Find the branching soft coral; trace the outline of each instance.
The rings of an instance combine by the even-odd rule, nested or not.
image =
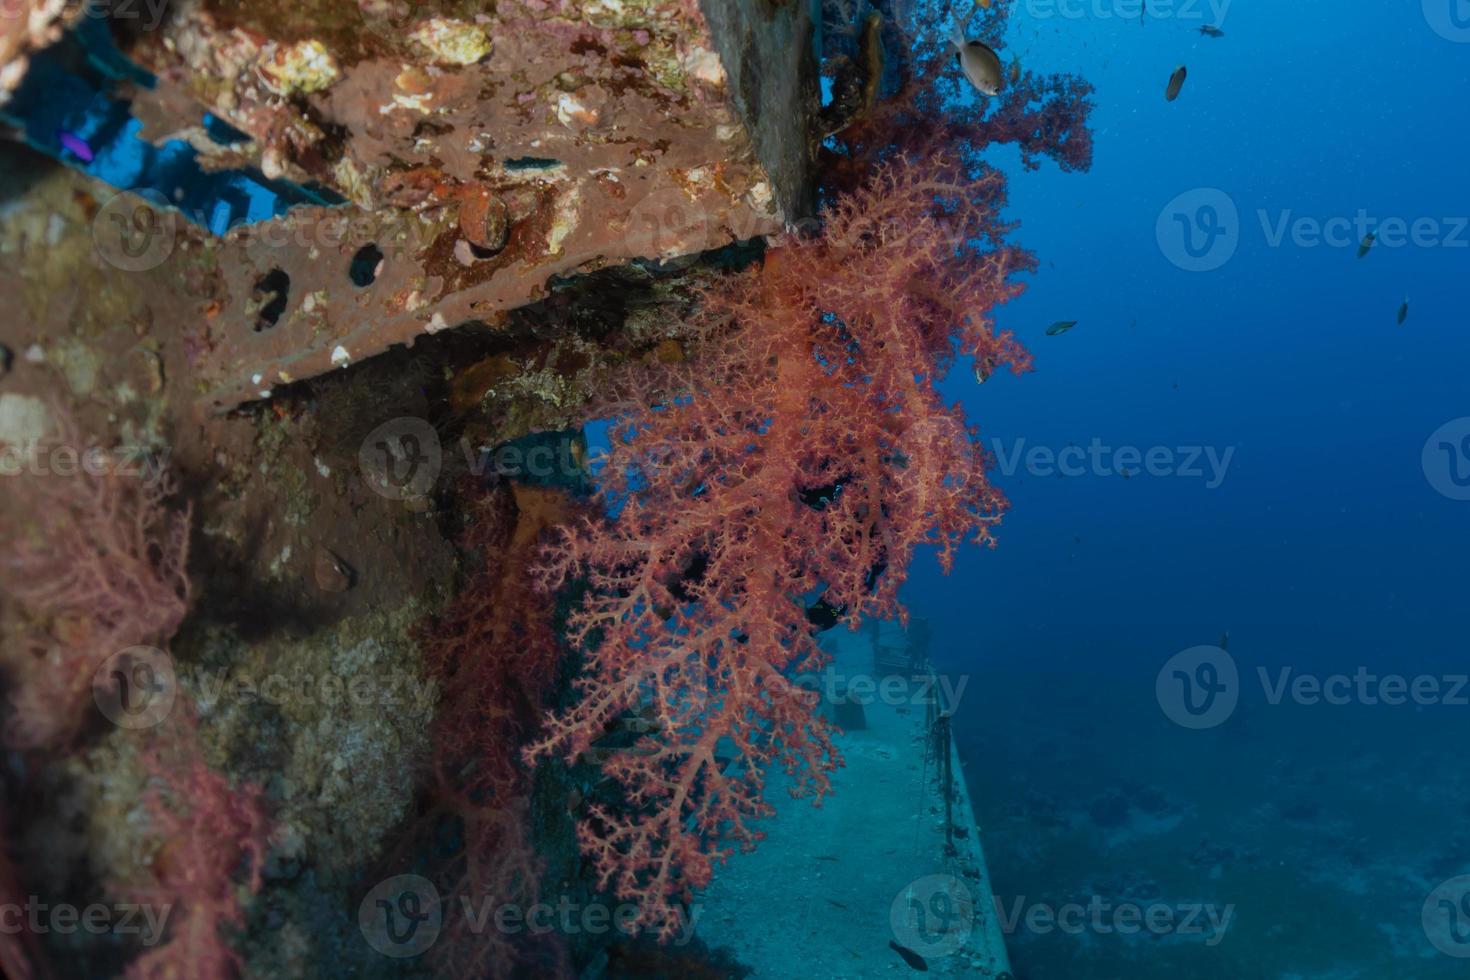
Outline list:
[[[155,735],[156,743],[145,759],[150,781],[141,801],[150,821],[150,834],[161,843],[152,867],[156,880],[131,889],[132,900],[171,910],[166,941],[135,958],[126,972],[127,980],[173,980],[187,976],[220,980],[239,974],[242,964],[221,930],[242,927],[245,916],[237,893],[236,876],[243,868],[243,887],[251,893],[260,890],[269,828],[255,786],[236,787],[207,764],[199,747],[197,725],[190,711],[178,709],[167,727]]]
[[[568,621],[569,638],[589,650],[578,703],[549,722],[548,733],[527,754],[575,759],[629,710],[651,716],[655,731],[603,763],[628,805],[595,808],[580,832],[601,886],[640,905],[639,923],[668,938],[679,925],[679,903],[707,882],[732,845],[751,847],[761,837],[753,821],[771,812],[762,787],[777,767],[790,775],[793,795],[824,795],[840,757],[797,676],[825,663],[806,616],[806,604],[818,594],[848,617],[902,615],[896,596],[915,547],[933,544],[947,569],[962,540],[988,544],[1006,501],[986,478],[984,453],[957,406],[944,406],[935,386],[957,351],[1020,372],[1028,360],[1011,336],[994,334],[988,313],[1020,290],[1008,277],[1032,263],[1028,255],[1001,243],[999,174],[971,180],[957,162],[933,152],[922,161],[895,160],[828,211],[822,235],[774,242],[759,269],[725,279],[705,296],[689,360],[638,380],[611,408],[617,422],[603,492],[616,520],[587,520],[566,533],[544,560],[548,585],[584,579],[589,590]]]
[[[79,467],[68,475],[14,477],[6,534],[16,545],[0,570],[7,591],[34,621],[24,640],[37,653],[24,664],[7,732],[11,744],[24,748],[63,747],[81,728],[98,667],[114,654],[141,644],[166,648],[188,610],[191,586],[186,572],[191,508],[170,508],[173,480],[166,472],[150,477],[112,465]],[[167,941],[145,951],[131,963],[126,976],[140,980],[186,977],[227,978],[239,972],[240,963],[220,929],[244,925],[233,875],[244,862],[247,890],[259,890],[266,845],[266,822],[255,787],[236,788],[204,761],[193,706],[180,701],[163,726],[152,732],[139,755],[149,780],[142,799],[148,834],[160,844],[147,882],[114,883],[118,892],[169,912]],[[78,429],[58,404],[56,445],[83,451]],[[111,454],[92,452],[92,463],[111,460]]]
[[[985,40],[1005,61],[1004,34],[1011,4],[1000,1],[981,9],[964,0],[915,0],[902,4],[902,15],[886,18],[884,40],[894,91],[874,110],[843,131],[828,156],[829,182],[842,186],[854,174],[865,175],[874,161],[899,153],[917,154],[923,146],[942,145],[961,157],[972,169],[980,165],[983,152],[994,145],[1015,144],[1024,168],[1035,169],[1048,157],[1064,171],[1089,169],[1092,158],[1092,137],[1087,123],[1092,107],[1093,85],[1075,74],[1041,74],[1022,69],[1018,61],[1007,65],[1007,81],[997,97],[979,97],[957,66],[949,26],[978,13],[967,29],[968,38]]]
[[[557,679],[562,648],[553,624],[554,603],[525,577],[525,568],[534,561],[546,527],[566,521],[570,500],[560,491],[517,485],[484,492],[472,502],[463,548],[481,564],[443,614],[424,631],[421,641],[427,668],[444,691],[435,720],[429,791],[431,808],[425,823],[430,827],[443,816],[456,820],[460,846],[441,875],[451,912],[446,934],[438,945],[442,968],[453,976],[502,977],[532,958],[539,961],[542,976],[562,976],[560,939],[548,936],[535,951],[529,939],[515,946],[510,936],[493,928],[473,935],[465,908],[493,910],[511,902],[526,907],[536,902],[541,865],[530,840],[529,774],[516,751],[537,728]]]
[[[14,491],[10,512],[31,522],[5,528],[14,548],[0,567],[6,591],[41,624],[29,637],[35,653],[20,678],[6,737],[16,747],[29,748],[66,741],[81,726],[96,669],[114,653],[138,645],[162,645],[175,633],[188,608],[190,589],[187,572],[190,508],[170,509],[166,502],[174,491],[171,477],[128,474],[111,465],[98,474],[79,469],[74,475],[20,476],[7,481]],[[75,427],[59,410],[57,445],[79,448],[83,445]]]

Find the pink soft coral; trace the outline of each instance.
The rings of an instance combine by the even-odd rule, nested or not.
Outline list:
[[[517,939],[498,929],[475,931],[467,911],[496,910],[511,903],[525,909],[538,901],[542,864],[531,842],[530,774],[513,748],[524,744],[538,725],[556,681],[562,649],[553,625],[554,602],[524,576],[548,527],[567,521],[572,502],[559,491],[518,485],[477,492],[471,499],[464,548],[476,566],[453,601],[421,634],[426,667],[443,691],[433,729],[435,750],[430,762],[428,831],[440,817],[454,820],[462,846],[439,874],[452,914],[436,950],[445,975],[499,978],[534,964],[547,979],[569,975],[560,936]]]
[[[154,880],[130,890],[133,900],[171,910],[165,943],[149,948],[128,966],[127,980],[177,980],[182,977],[221,980],[238,974],[242,964],[221,930],[243,927],[244,913],[237,894],[236,873],[243,871],[243,887],[252,894],[260,889],[269,829],[256,786],[235,787],[204,760],[192,711],[176,709],[176,717],[156,736],[157,742],[145,760],[150,781],[142,799],[153,837],[160,842],[152,867]]]
[[[720,283],[705,296],[695,350],[670,373],[651,372],[619,401],[604,497],[619,512],[615,521],[584,521],[547,554],[545,576],[552,585],[585,578],[588,592],[568,620],[569,637],[589,650],[578,703],[549,721],[547,736],[528,750],[532,759],[554,753],[574,760],[628,711],[642,711],[656,729],[626,751],[613,752],[602,768],[626,796],[627,805],[596,807],[580,832],[601,886],[640,904],[638,922],[669,938],[679,926],[679,903],[707,882],[732,842],[748,848],[761,836],[751,821],[771,812],[762,788],[774,766],[791,774],[793,794],[825,795],[839,754],[797,675],[825,664],[805,612],[816,594],[849,617],[901,615],[896,595],[915,547],[934,544],[946,569],[962,539],[988,544],[1006,501],[985,477],[986,458],[959,407],[943,405],[935,385],[957,350],[991,365],[1025,369],[1027,356],[1009,335],[993,333],[988,311],[1020,290],[1007,277],[1031,264],[1028,255],[998,243],[999,174],[973,179],[938,153],[923,162],[895,161],[829,211],[821,236],[775,242],[760,268]]]
[[[999,0],[981,9],[965,0],[916,0],[905,7],[905,13],[884,22],[884,48],[892,95],[841,132],[833,145],[825,148],[826,182],[849,186],[853,174],[865,176],[871,163],[899,151],[917,154],[936,144],[961,157],[972,170],[981,167],[988,149],[1001,144],[1016,145],[1023,168],[1036,170],[1044,159],[1052,159],[1063,171],[1086,170],[1092,165],[1093,141],[1087,122],[1092,109],[1093,85],[1075,74],[1042,74],[1022,69],[1019,60],[1007,59],[1004,38],[1012,4]],[[949,27],[969,17],[965,36],[988,43],[1007,61],[1005,85],[996,97],[979,97],[958,67]]]
[[[28,749],[64,741],[81,728],[96,669],[115,653],[139,645],[164,645],[177,629],[189,607],[190,585],[186,570],[191,509],[170,509],[166,502],[175,489],[168,473],[150,476],[110,464],[98,474],[79,469],[74,475],[18,476],[7,480],[14,494],[5,533],[15,546],[0,566],[0,579],[8,592],[39,624],[26,638],[33,651],[20,677],[6,734],[11,744]],[[83,443],[75,424],[58,408],[57,445],[81,450]],[[96,459],[113,459],[104,452]]]

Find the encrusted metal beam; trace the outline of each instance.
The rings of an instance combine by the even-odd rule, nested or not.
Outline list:
[[[508,310],[543,297],[549,280],[632,260],[687,255],[777,230],[808,197],[802,186],[810,131],[800,99],[815,111],[815,76],[772,85],[757,83],[761,65],[801,71],[812,59],[789,45],[811,45],[806,4],[749,0],[771,12],[764,22],[721,14],[707,20],[694,0],[506,0],[493,5],[383,0],[293,0],[289,3],[198,0],[177,10],[161,31],[136,35],[127,52],[160,77],[150,110],[183,91],[248,136],[252,144],[224,149],[232,163],[253,158],[267,176],[329,185],[354,202],[345,208],[298,208],[280,219],[236,228],[218,251],[219,281],[198,338],[200,395],[221,410],[436,331],[471,321],[494,323]],[[786,93],[761,128],[761,153],[752,143],[750,106],[767,91]],[[736,33],[716,40],[710,22]],[[731,64],[744,92],[730,92]],[[793,146],[779,145],[782,119]]]

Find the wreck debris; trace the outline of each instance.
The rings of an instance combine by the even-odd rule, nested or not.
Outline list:
[[[222,241],[196,236],[218,270],[220,313],[203,325],[196,385],[204,406],[219,411],[268,396],[255,379],[306,379],[362,358],[430,332],[469,323],[488,323],[546,294],[548,281],[642,258],[668,260],[771,233],[800,216],[808,173],[791,161],[810,152],[809,120],[793,111],[782,122],[785,144],[772,132],[752,141],[753,127],[772,128],[734,83],[785,61],[810,26],[808,10],[792,4],[765,27],[670,0],[616,6],[587,0],[550,10],[543,4],[506,0],[488,11],[382,3],[354,11],[373,30],[346,31],[297,19],[285,31],[260,8],[242,4],[186,4],[162,28],[128,39],[126,53],[246,138],[229,152],[254,154],[267,178],[328,186],[354,203],[339,207],[299,206],[278,218],[235,229]],[[815,92],[816,66],[798,61],[775,103],[794,105]],[[152,118],[150,132],[179,132],[196,123]],[[278,270],[290,276],[290,289],[258,287]],[[164,116],[179,99],[148,99],[150,114]]]

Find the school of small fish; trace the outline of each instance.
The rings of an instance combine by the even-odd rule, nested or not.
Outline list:
[[[1019,80],[1021,68],[1019,60],[1012,62],[1008,72],[1003,70],[1000,58],[993,48],[978,40],[967,40],[963,29],[958,24],[953,27],[951,42],[964,75],[980,94],[993,97],[1002,90],[1006,77],[1013,85]],[[1172,103],[1179,98],[1188,76],[1188,66],[1180,63],[1170,75],[1165,88],[1165,100]],[[995,364],[987,359],[977,359],[974,369],[976,381],[980,385],[988,381],[994,372]],[[1058,336],[1068,332],[1078,324],[1076,320],[1055,321],[1045,332],[1047,336]],[[1359,259],[1366,257],[1377,241],[1376,233],[1369,231],[1360,241],[1357,253]],[[1225,38],[1223,29],[1215,25],[1203,25],[1198,28],[1198,34],[1211,39]],[[1404,324],[1408,315],[1409,300],[1406,296],[1397,311],[1397,324]],[[1147,0],[1143,1],[1140,23],[1147,24]],[[990,0],[975,0],[978,7],[990,7]]]

